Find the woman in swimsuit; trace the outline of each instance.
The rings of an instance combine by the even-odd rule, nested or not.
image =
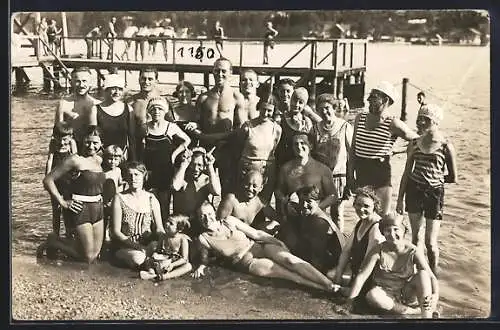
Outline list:
[[[102,195],[105,176],[101,166],[102,158],[97,154],[102,145],[99,130],[93,125],[84,139],[84,148],[80,155],[72,155],[67,158],[58,166],[53,169],[43,180],[44,187],[61,206],[65,217],[76,229],[76,240],[60,238],[53,234],[49,235],[47,242],[43,246],[47,248],[57,249],[69,256],[79,260],[84,260],[89,264],[94,262],[100,253],[103,240],[103,208]],[[70,172],[77,172],[78,176],[72,181],[71,190],[71,199],[65,199],[57,187],[55,182]],[[43,254],[43,248],[37,252]]]
[[[180,81],[177,85],[173,95],[179,102],[169,109],[165,117],[166,120],[176,123],[179,127],[191,137],[193,143],[190,146],[195,147],[195,134],[189,133],[198,128],[198,124],[200,117],[198,110],[192,101],[196,96],[196,92],[193,85],[188,81]]]
[[[372,249],[366,257],[359,273],[355,279],[349,295],[350,300],[357,296],[371,274],[374,287],[367,292],[366,297],[368,304],[382,311],[394,314],[420,314],[424,318],[431,318],[436,308],[439,295],[438,280],[431,270],[423,251],[404,238],[406,229],[403,223],[403,216],[395,213],[391,213],[384,216],[380,223],[380,229],[386,240]],[[408,307],[409,302],[417,296],[420,308]]]

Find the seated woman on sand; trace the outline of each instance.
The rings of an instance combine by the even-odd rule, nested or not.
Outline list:
[[[141,163],[133,161],[125,164],[123,168],[123,177],[129,188],[121,193],[116,194],[112,204],[112,221],[111,225],[112,237],[112,249],[117,259],[133,269],[140,270],[149,270],[149,264],[144,262],[155,252],[158,241],[164,240],[166,236],[162,221],[160,207],[158,200],[153,194],[144,190],[144,183],[147,179],[148,174],[145,166]]]
[[[173,214],[182,214],[188,216],[190,220],[190,227],[184,232],[191,237],[195,237],[201,233],[201,228],[198,221],[195,221],[196,212],[203,202],[207,201],[210,195],[215,196],[220,196],[221,192],[221,185],[219,177],[214,168],[215,159],[211,152],[207,153],[205,149],[201,147],[197,147],[192,150],[186,149],[180,156],[180,163],[176,169],[172,180],[173,198]]]
[[[103,219],[103,206],[102,197],[105,175],[101,166],[102,158],[97,154],[102,145],[99,131],[94,125],[88,131],[83,141],[83,149],[80,154],[67,157],[44,178],[43,183],[45,188],[63,209],[63,215],[76,230],[76,240],[61,238],[54,234],[50,234],[46,242],[37,250],[37,255],[43,255],[43,249],[56,249],[77,260],[83,260],[90,264],[96,260],[102,247],[104,230]],[[61,193],[56,184],[57,180],[72,172],[77,172],[77,177],[73,179],[69,188],[71,199],[67,200]]]
[[[424,318],[433,317],[439,297],[439,291],[438,280],[431,270],[423,251],[405,239],[406,228],[403,222],[403,216],[395,213],[391,213],[384,216],[380,223],[380,229],[386,240],[375,247],[369,253],[353,283],[348,299],[351,300],[357,297],[368,278],[372,275],[373,287],[367,292],[366,297],[368,304],[386,313],[399,314],[420,314]],[[415,308],[407,305],[417,297],[420,308]]]
[[[211,204],[206,201],[198,211],[198,219],[205,230],[198,238],[204,253],[213,252],[231,262],[234,267],[240,271],[263,277],[286,279],[302,285],[330,292],[334,289],[333,283],[312,265],[290,253],[283,242],[262,231],[254,229],[235,217],[229,216],[221,221],[217,220],[215,210]],[[202,262],[194,272],[193,277],[197,278],[203,275],[206,267],[206,259],[202,257]]]

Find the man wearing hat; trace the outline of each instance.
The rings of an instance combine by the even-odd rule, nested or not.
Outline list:
[[[103,102],[95,106],[95,113],[97,120],[97,125],[101,128],[102,134],[102,141],[104,149],[110,145],[115,145],[124,150],[124,158],[130,160],[135,160],[135,123],[132,108],[122,101],[124,87],[125,83],[123,78],[117,74],[110,74],[105,77],[104,85],[105,85]]]
[[[372,186],[376,191],[381,200],[382,215],[388,213],[390,208],[392,191],[391,179],[392,175],[390,159],[397,136],[409,141],[418,137],[417,133],[413,131],[402,121],[389,114],[389,107],[394,104],[397,99],[397,92],[393,85],[383,80],[376,87],[372,89],[368,98],[369,107],[368,112],[359,113],[355,118],[354,125],[353,143],[350,154],[350,162],[348,170],[348,183],[351,187]]]

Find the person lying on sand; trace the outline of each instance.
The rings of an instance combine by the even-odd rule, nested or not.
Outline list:
[[[384,216],[380,223],[380,229],[386,239],[370,251],[358,274],[355,279],[348,297],[349,302],[357,296],[371,274],[374,286],[367,292],[366,297],[368,304],[386,313],[403,315],[408,314],[416,315],[420,314],[423,318],[431,318],[436,310],[439,294],[438,280],[430,268],[423,251],[405,239],[406,229],[403,222],[403,216],[395,213],[391,213]],[[407,306],[416,296],[420,308]]]
[[[198,219],[206,231],[197,238],[205,253],[211,251],[230,262],[238,270],[258,276],[273,278],[279,278],[289,280],[299,284],[329,292],[333,291],[333,282],[310,264],[294,255],[287,249],[283,242],[264,232],[251,227],[235,217],[229,216],[221,221],[217,220],[215,210],[211,203],[205,202],[198,211]],[[203,257],[202,262],[193,273],[194,279],[204,275],[207,264]]]

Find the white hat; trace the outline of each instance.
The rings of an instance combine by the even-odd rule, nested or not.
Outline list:
[[[419,109],[417,117],[418,116],[423,116],[428,118],[435,122],[437,124],[438,124],[442,121],[443,117],[443,112],[442,108],[434,104],[426,104],[428,105],[424,105]]]
[[[392,102],[391,104],[395,103],[397,99],[398,95],[398,94],[396,90],[392,84],[386,81],[381,81],[376,87],[372,88],[372,90],[376,90],[381,92],[387,96],[389,97]]]
[[[117,74],[110,74],[106,76],[104,82],[105,89],[107,88],[114,87],[118,87],[123,89],[125,85],[124,79],[120,76]]]

